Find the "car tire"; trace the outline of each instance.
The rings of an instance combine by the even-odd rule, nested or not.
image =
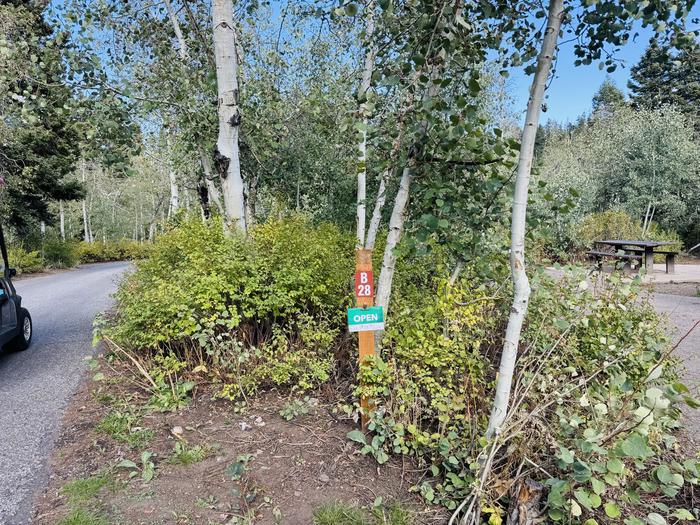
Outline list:
[[[33,334],[33,326],[31,317],[27,309],[21,307],[19,321],[20,333],[11,341],[10,346],[13,351],[24,351],[30,346]]]

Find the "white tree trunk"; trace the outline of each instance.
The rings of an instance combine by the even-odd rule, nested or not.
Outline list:
[[[90,230],[86,200],[83,198],[82,205],[83,220],[84,232],[84,238],[85,242],[90,243],[92,242],[91,234]]]
[[[179,48],[178,52],[181,60],[184,61],[188,58],[188,49],[187,44],[181,29],[179,22],[175,13],[172,7],[170,0],[165,0],[165,3],[169,19],[172,25],[177,39],[179,44]]]
[[[547,25],[542,44],[532,85],[521,141],[521,147],[517,167],[512,214],[510,263],[514,286],[514,296],[506,330],[493,405],[488,424],[487,437],[492,437],[497,434],[506,417],[522,328],[528,305],[530,293],[530,287],[525,268],[525,235],[529,180],[531,173],[535,141],[545,90],[558,40],[563,14],[563,0],[550,0]]]
[[[61,239],[64,243],[66,239],[65,230],[65,216],[64,205],[62,200],[60,200],[59,203],[59,207],[60,229],[60,233]]]
[[[170,188],[170,215],[175,214],[179,207],[179,189],[177,183],[177,177],[175,172],[170,166],[168,173]]]
[[[462,260],[458,260],[452,273],[449,280],[448,284],[449,288],[451,288],[455,285],[464,266],[464,262]]]
[[[367,48],[364,60],[364,64],[361,82],[358,91],[358,99],[360,100],[359,115],[362,120],[363,128],[360,133],[360,140],[358,145],[357,200],[357,247],[362,249],[365,245],[366,219],[366,180],[367,128],[369,112],[367,98],[371,85],[371,80],[375,65],[376,49],[373,38],[375,26],[375,0],[369,0],[366,10],[366,18],[365,37]]]
[[[406,100],[398,122],[399,132],[393,143],[389,158],[389,165],[384,171],[381,176],[380,183],[374,207],[367,234],[365,245],[366,249],[373,250],[381,220],[383,209],[386,199],[386,193],[388,181],[392,175],[392,166],[398,157],[402,142],[405,123],[405,112],[413,102],[413,95],[410,94]]]
[[[376,295],[376,304],[384,308],[385,318],[388,311],[396,262],[395,248],[400,241],[406,217],[406,208],[410,194],[410,187],[416,163],[416,156],[420,145],[419,141],[413,141],[409,149],[409,157],[403,170],[389,223],[389,228]],[[436,83],[430,82],[429,86],[423,97],[423,101],[435,98],[438,94],[439,90]],[[404,106],[407,112],[413,104],[415,89],[409,89]],[[400,132],[395,143],[397,157],[400,146],[403,127],[403,118],[402,116]],[[441,65],[430,73],[431,80],[438,77],[442,69]],[[428,128],[428,121],[423,121],[420,127],[422,135],[426,135]],[[414,83],[420,75],[416,72],[413,78]],[[381,332],[376,332],[377,339],[381,338]]]
[[[88,243],[92,242],[89,222],[88,217],[88,213],[86,200],[85,197],[82,201],[82,213],[83,217],[84,237],[84,241]],[[85,162],[81,161],[80,165],[81,169],[82,181],[84,185],[86,182]]]
[[[375,245],[383,209],[386,199],[386,186],[391,173],[391,168],[387,167],[384,171],[381,176],[379,188],[367,233],[365,245],[365,249],[373,250]]]
[[[648,204],[645,214],[642,229],[642,235],[645,235],[647,230],[647,225],[649,221],[650,212],[651,208],[651,200]]]
[[[389,232],[387,238],[376,294],[375,304],[384,308],[385,316],[388,310],[394,272],[395,271],[396,259],[395,249],[401,237],[406,215],[406,208],[409,198],[410,186],[413,174],[413,167],[412,162],[409,158],[409,164],[404,168],[395,200],[389,224]]]
[[[240,121],[238,77],[238,68],[236,48],[236,38],[231,0],[212,0],[212,8],[213,30],[217,78],[219,130],[217,145],[218,152],[217,166],[221,179],[222,192],[227,223],[242,232],[246,233],[244,186],[240,170],[239,147],[238,141]]]

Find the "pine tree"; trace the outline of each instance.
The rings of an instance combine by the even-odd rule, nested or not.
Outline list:
[[[656,109],[666,105],[674,106],[693,121],[696,131],[700,132],[700,45],[674,53],[667,47],[652,42],[638,63],[631,69],[631,79],[628,84],[631,91],[631,98],[634,106]]]
[[[610,78],[606,78],[592,99],[592,104],[594,115],[601,116],[605,116],[614,113],[615,109],[622,106],[626,103],[626,99],[625,95]]]
[[[65,72],[61,46],[51,28],[44,20],[42,6],[35,2],[17,1],[0,4],[0,34],[7,35],[8,46],[3,49],[0,71],[12,71],[12,76],[0,76],[0,112],[3,116],[0,122],[0,175],[3,189],[0,193],[0,205],[4,222],[23,233],[31,224],[41,222],[52,223],[55,217],[49,207],[49,202],[74,200],[82,196],[80,184],[65,178],[72,171],[78,155],[79,123],[68,114],[66,108],[73,98],[70,90],[63,83]]]

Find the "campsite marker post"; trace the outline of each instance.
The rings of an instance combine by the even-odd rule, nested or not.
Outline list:
[[[355,291],[357,308],[348,309],[348,327],[350,332],[358,332],[359,340],[359,364],[362,365],[366,358],[375,354],[374,340],[374,330],[383,330],[384,326],[383,308],[373,306],[374,296],[374,280],[372,266],[372,250],[357,249],[356,256]],[[369,421],[369,416],[373,403],[363,395],[360,400],[362,428],[366,428]]]

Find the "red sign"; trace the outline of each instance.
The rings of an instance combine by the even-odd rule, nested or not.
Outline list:
[[[357,297],[373,297],[374,289],[373,271],[357,271],[355,275],[355,292]]]

